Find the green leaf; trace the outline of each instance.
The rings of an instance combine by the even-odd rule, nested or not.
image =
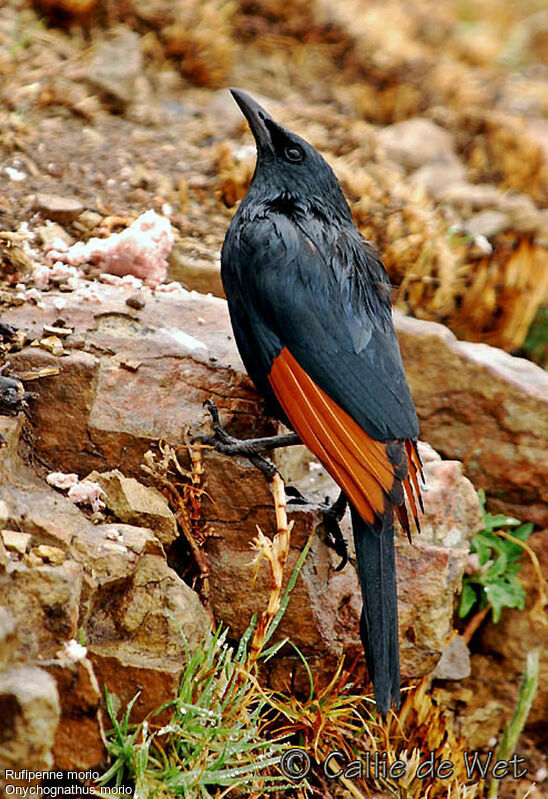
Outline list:
[[[487,598],[493,609],[493,620],[496,624],[500,619],[502,609],[506,607],[511,608],[523,609],[525,606],[526,598],[525,591],[519,583],[504,583],[500,582],[487,585],[485,591]]]
[[[458,613],[459,617],[462,618],[466,617],[471,611],[477,601],[477,594],[475,588],[468,582],[463,583],[463,589],[460,598]]]

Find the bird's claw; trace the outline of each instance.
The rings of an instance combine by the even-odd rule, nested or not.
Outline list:
[[[247,458],[254,466],[260,470],[269,482],[273,480],[275,475],[279,473],[278,469],[271,462],[264,458],[253,444],[253,440],[249,441],[239,439],[230,435],[221,423],[218,408],[212,399],[206,399],[204,405],[212,418],[213,435],[202,434],[193,437],[192,441],[197,441],[208,446],[212,446],[217,452],[229,456],[242,456]]]
[[[320,526],[325,535],[325,543],[337,553],[342,560],[334,570],[339,571],[343,569],[348,561],[348,553],[347,544],[340,528],[339,523],[345,511],[347,502],[345,497],[342,493],[334,503],[329,503],[329,498],[320,506],[323,515],[323,519]],[[301,491],[294,486],[286,486],[286,494],[289,498],[287,504],[298,505],[315,504],[312,500],[303,495]]]

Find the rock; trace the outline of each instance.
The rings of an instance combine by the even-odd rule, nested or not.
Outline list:
[[[53,763],[52,750],[60,714],[59,701],[55,681],[43,669],[28,666],[24,667],[14,667],[0,673],[0,704],[2,711],[0,718],[0,762],[4,768],[39,770],[51,770]]]
[[[544,526],[548,523],[548,456],[545,445],[548,434],[548,374],[536,365],[484,344],[460,341],[446,328],[436,323],[416,320],[396,313],[395,318],[407,375],[418,413],[422,436],[444,457],[457,459],[465,463],[465,473],[477,488],[485,488],[490,508],[524,520],[529,520]]]
[[[468,212],[485,208],[494,207],[498,207],[503,197],[503,192],[497,187],[491,184],[474,184],[463,182],[464,183],[451,185],[440,195],[439,200],[450,203]]]
[[[67,223],[72,221],[78,217],[84,210],[84,205],[78,200],[51,194],[38,193],[33,199],[33,209],[37,211],[47,218],[60,223]]]
[[[465,640],[462,636],[455,636],[450,641],[436,667],[434,674],[435,678],[441,680],[461,680],[470,676],[471,668],[470,652],[467,644]]]
[[[143,454],[161,438],[177,446],[184,430],[199,431],[208,419],[201,404],[209,397],[215,397],[230,433],[246,436],[273,434],[276,426],[261,414],[261,405],[244,372],[232,338],[225,302],[180,290],[167,293],[142,289],[147,301],[137,316],[125,304],[134,289],[96,284],[101,304],[96,306],[68,292],[63,321],[82,337],[89,352],[74,352],[62,359],[62,375],[41,381],[34,405],[35,439],[39,455],[56,469],[82,475],[123,465],[125,475],[141,479]],[[508,374],[496,378],[494,366],[476,362],[486,354],[456,340],[443,326],[396,317],[405,359],[425,437],[449,458],[460,457],[466,462],[466,473],[486,486],[491,496],[542,507],[540,496],[547,482],[541,440],[545,406],[537,390],[542,370],[501,353]],[[136,550],[126,547],[121,523],[108,531],[83,530],[69,545],[73,557],[86,564],[80,609],[91,653],[109,645],[108,658],[122,643],[131,656],[128,671],[141,668],[138,657],[153,658],[163,650],[176,660],[181,649],[167,612],[180,601],[190,614],[198,613],[195,597],[189,604],[177,576],[167,566],[159,543],[149,531],[135,539]],[[450,636],[455,593],[459,588],[469,537],[482,526],[475,493],[456,463],[442,460],[423,447],[428,483],[423,535],[412,546],[398,538],[402,671],[407,676],[431,673]],[[272,499],[262,476],[246,462],[203,451],[207,483],[203,503],[203,524],[215,532],[203,545],[211,567],[209,591],[215,617],[228,623],[235,639],[247,628],[253,612],[264,608],[270,587],[269,571],[262,565],[253,588],[250,543],[258,523],[266,535],[274,535]],[[361,657],[358,630],[360,603],[356,574],[350,565],[340,574],[333,571],[338,560],[316,536],[279,632],[290,637],[304,650],[320,679],[327,678],[343,652]],[[43,309],[10,308],[6,321],[16,323],[30,335],[56,320],[55,291],[43,295]],[[319,518],[306,508],[290,512],[295,521],[287,576]],[[52,355],[26,349],[14,355],[17,370],[59,363]],[[280,686],[297,662],[289,655],[278,660],[266,678]],[[527,456],[536,472],[528,496],[512,461]],[[505,461],[499,456],[500,439],[509,447]],[[481,461],[469,454],[482,443]],[[499,351],[487,348],[491,360],[499,358]],[[500,479],[500,464],[505,463],[505,477]],[[527,425],[519,414],[527,407]],[[65,423],[69,407],[71,426]]]
[[[129,640],[136,647],[142,649],[144,653],[159,653],[167,657],[180,656],[182,650],[179,629],[183,630],[191,651],[201,642],[210,626],[210,621],[195,592],[181,580],[174,570],[170,569],[163,556],[143,554],[124,584],[111,582],[102,584],[92,596],[88,613],[85,619],[86,639],[90,644],[107,640]]]
[[[99,685],[107,687],[117,706],[123,711],[129,702],[140,692],[132,710],[131,721],[136,723],[177,695],[185,663],[183,655],[169,657],[158,653],[152,654],[127,642],[114,641],[89,645],[89,654]],[[163,713],[154,717],[155,723],[161,724],[169,720],[171,713],[169,709]]]
[[[0,605],[0,672],[6,669],[9,664],[13,661],[17,645],[17,635],[15,621],[13,615],[4,607]]]
[[[53,755],[56,768],[61,770],[88,769],[101,763],[106,758],[99,717],[99,708],[102,696],[102,692],[89,659],[85,657],[75,662],[59,660],[45,663],[44,668],[55,680],[60,701],[61,717],[55,736],[53,747]]]
[[[104,493],[102,498],[106,505],[120,521],[136,526],[150,528],[165,547],[171,545],[178,535],[176,519],[165,498],[157,489],[144,486],[135,479],[125,477],[118,469],[108,472],[91,472],[86,479],[99,484]]]
[[[131,102],[134,98],[136,80],[141,75],[143,68],[140,37],[135,31],[125,30],[112,40],[104,42],[97,46],[89,71],[88,78],[91,83],[119,103],[125,105]]]
[[[397,541],[397,559],[401,660],[402,673],[407,677],[423,676],[433,669],[443,650],[450,632],[455,593],[459,590],[467,554],[467,539],[481,527],[482,521],[475,492],[456,466],[443,462],[423,448],[428,480],[439,471],[425,495],[425,536],[416,536],[413,546],[400,536]],[[271,498],[267,487],[250,468],[231,459],[221,469],[214,461],[221,456],[208,454],[204,456],[209,492],[213,498],[223,497],[223,485],[231,485],[229,498],[206,510],[206,519],[216,534],[205,542],[211,568],[211,591],[215,616],[230,625],[232,637],[236,639],[245,631],[254,612],[263,610],[270,587],[270,574],[263,564],[253,583],[254,567],[249,546],[257,524],[269,538],[274,535]],[[328,678],[343,652],[351,659],[362,652],[358,632],[361,607],[359,587],[355,570],[348,565],[340,574],[334,571],[338,559],[316,535],[313,540],[311,553],[301,572],[280,627],[280,636],[288,636],[304,652],[319,681]],[[320,520],[319,516],[289,507],[294,526],[286,572],[288,578],[308,537]],[[307,680],[296,655],[278,658],[269,678],[271,686],[280,688],[294,669],[298,686]],[[433,525],[445,516],[438,534],[440,539],[452,542],[450,546],[442,546],[427,539],[435,539]],[[347,517],[342,527],[353,559],[352,535]],[[327,480],[320,489],[323,496],[330,491]],[[248,509],[243,523],[240,508]],[[330,495],[337,496],[332,483]]]
[[[185,286],[189,286],[205,295],[209,293],[222,298],[224,294],[220,273],[219,263],[202,259],[193,258],[184,253],[181,245],[176,243],[172,252],[168,269],[168,280],[176,280]]]
[[[9,560],[9,556],[7,551],[4,545],[2,538],[0,534],[0,575],[6,570]]]
[[[8,609],[16,620],[19,643],[17,651],[18,662],[41,659],[51,658],[65,640],[77,637],[81,587],[82,583],[82,567],[73,561],[68,561],[59,566],[43,565],[32,568],[20,562],[9,563],[6,573],[0,577],[0,603]]]
[[[32,554],[46,562],[59,565],[65,560],[65,553],[63,549],[56,547],[48,546],[42,544],[30,550],[30,554]]]
[[[466,179],[466,168],[458,158],[455,157],[441,163],[427,163],[409,175],[409,182],[418,186],[423,186],[430,195],[436,200],[441,199],[447,190],[452,186],[456,184],[462,184]]]
[[[13,530],[5,529],[0,532],[6,550],[16,553],[20,555],[24,555],[28,548],[31,537],[32,535]]]
[[[468,553],[469,539],[483,528],[483,518],[475,489],[471,482],[463,476],[463,465],[458,461],[444,460],[427,444],[419,441],[419,452],[424,466],[425,484],[424,489],[425,511],[420,520],[421,527],[420,542],[442,547],[462,549]]]
[[[400,164],[409,171],[414,170],[433,162],[453,161],[455,156],[455,143],[452,134],[428,119],[417,117],[387,126],[378,132],[378,140],[385,150],[388,158]]]
[[[471,216],[463,225],[464,230],[470,237],[483,236],[490,238],[507,229],[511,226],[509,217],[505,214],[499,211],[493,210],[485,210]]]
[[[0,500],[0,528],[4,528],[5,525],[9,517],[9,510],[7,505],[5,501]]]
[[[528,233],[534,232],[546,227],[546,223],[545,218],[542,213],[535,205],[531,198],[524,194],[516,194],[505,195],[501,200],[499,204],[500,211],[508,215],[513,229],[521,232]]]

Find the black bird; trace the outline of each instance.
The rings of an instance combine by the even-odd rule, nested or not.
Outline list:
[[[394,509],[408,535],[410,531],[405,495],[416,521],[420,494],[418,482],[421,466],[416,444],[419,431],[415,410],[406,380],[391,313],[389,280],[378,252],[360,235],[333,170],[311,145],[273,120],[259,104],[239,89],[231,93],[248,121],[257,145],[257,162],[251,185],[230,225],[222,249],[222,277],[237,345],[250,377],[265,398],[268,411],[294,430],[338,484],[349,501],[363,601],[360,631],[378,708],[384,717],[392,704],[398,707],[400,685],[394,535]]]

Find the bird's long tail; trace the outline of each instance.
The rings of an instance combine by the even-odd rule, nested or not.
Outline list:
[[[391,503],[387,503],[384,515],[373,524],[366,523],[352,506],[351,508],[352,522],[358,570],[363,600],[363,606],[360,624],[360,634],[364,648],[369,675],[373,683],[376,705],[384,718],[392,705],[400,706],[400,686],[396,581],[394,539],[394,512]]]

